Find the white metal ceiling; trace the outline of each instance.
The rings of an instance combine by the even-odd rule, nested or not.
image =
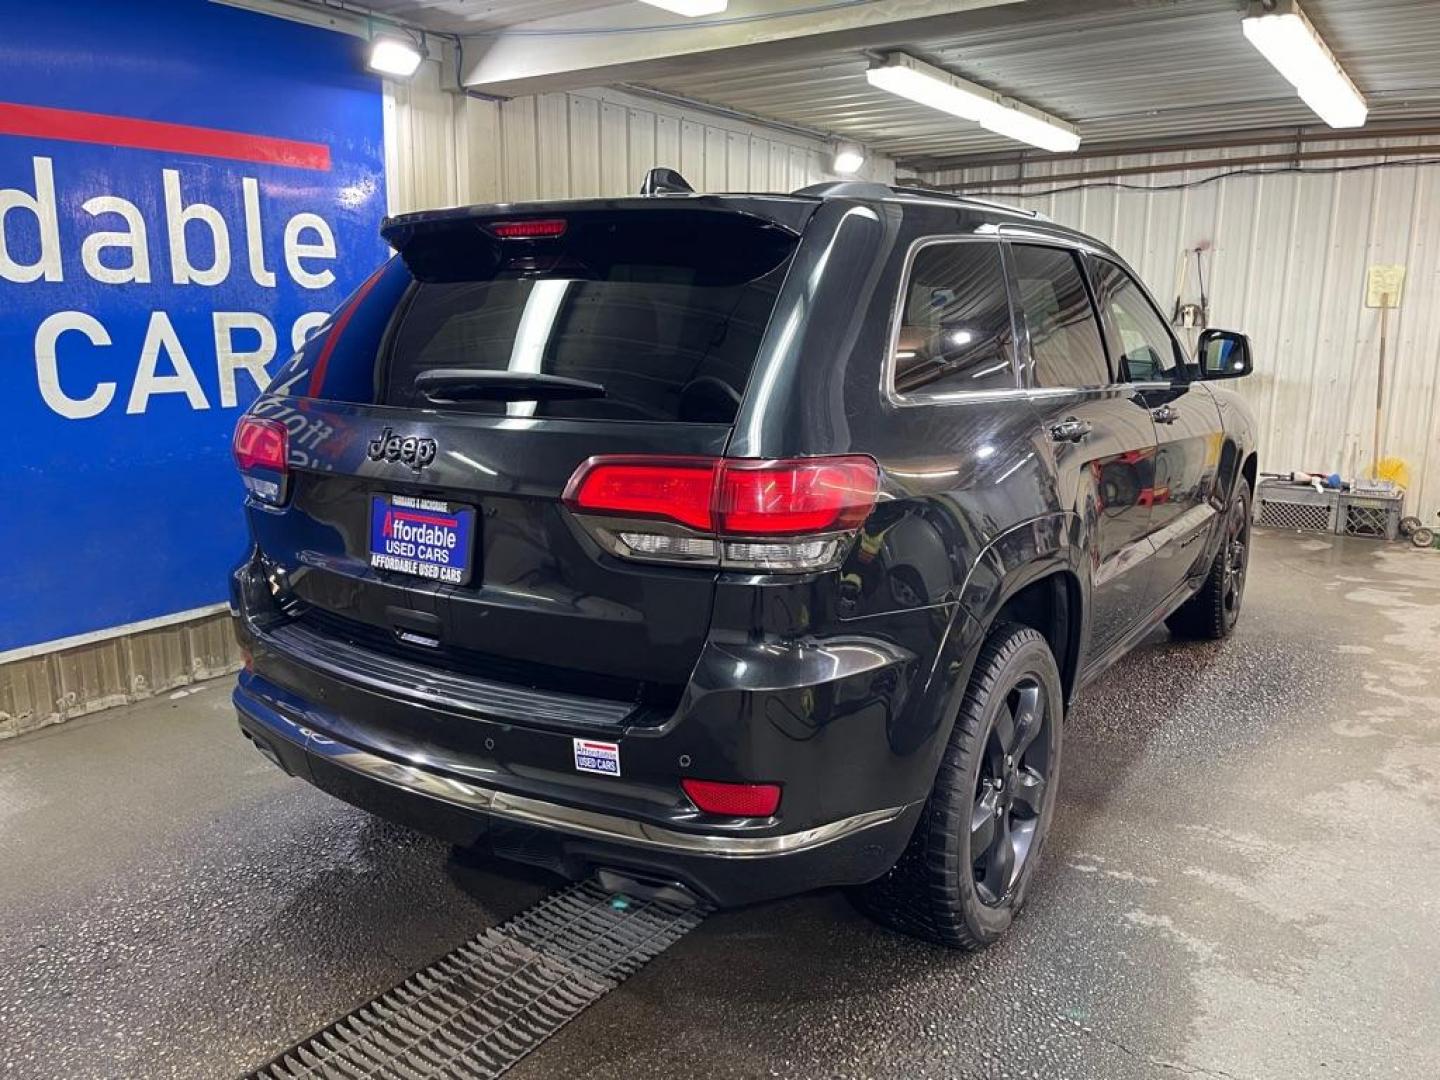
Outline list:
[[[1240,5],[1232,0],[1187,0],[1092,13],[1088,3],[1017,5],[1010,25],[934,39],[876,45],[910,52],[1077,124],[1088,145],[1314,123],[1317,119],[1240,33]],[[1015,143],[870,87],[863,77],[869,60],[863,51],[843,49],[788,61],[698,72],[654,81],[658,89],[852,137],[906,163],[1018,149]],[[1436,0],[1309,0],[1305,7],[1369,102],[1373,121],[1440,116],[1440,6]]]
[[[364,6],[379,14],[407,22],[440,33],[465,35],[474,34],[533,20],[582,13],[615,6],[619,0],[365,0]]]
[[[1004,7],[953,16],[953,32],[920,40],[892,40],[880,29],[868,47],[813,51],[800,42],[782,60],[699,59],[682,73],[648,80],[651,89],[857,140],[906,164],[927,168],[937,162],[1025,148],[969,124],[870,87],[863,76],[871,57],[890,50],[906,51],[1077,124],[1087,147],[1316,124],[1318,120],[1240,33],[1241,0],[1028,0]],[[1306,0],[1305,8],[1370,104],[1372,122],[1440,117],[1440,0]],[[474,34],[548,16],[592,12],[599,28],[617,0],[370,0],[371,8],[446,33]]]

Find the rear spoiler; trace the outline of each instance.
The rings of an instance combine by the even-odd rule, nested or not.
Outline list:
[[[588,217],[592,215],[634,213],[640,214],[697,213],[731,214],[756,220],[751,223],[776,227],[797,236],[819,204],[815,199],[786,196],[669,195],[663,199],[639,196],[617,198],[493,204],[414,212],[385,218],[381,225],[381,235],[401,256],[417,237],[455,230],[462,232],[485,224],[510,219]]]
[[[664,198],[637,198],[483,206],[409,214],[386,220],[381,233],[400,256],[415,279],[424,282],[476,281],[511,272],[529,276],[603,276],[611,264],[630,263],[642,266],[682,266],[713,283],[748,280],[772,268],[793,251],[803,225],[819,203],[782,197],[668,196]]]

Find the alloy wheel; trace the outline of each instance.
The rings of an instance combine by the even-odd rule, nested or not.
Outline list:
[[[1237,616],[1242,601],[1248,558],[1249,518],[1243,501],[1237,500],[1230,510],[1227,523],[1223,589],[1223,599],[1227,620],[1233,623]]]
[[[1053,713],[1044,684],[1034,675],[1023,674],[1009,688],[987,734],[976,787],[970,827],[970,849],[974,878],[981,901],[989,906],[1001,905],[1011,893],[1031,854],[1047,790],[1051,782],[1050,731]]]

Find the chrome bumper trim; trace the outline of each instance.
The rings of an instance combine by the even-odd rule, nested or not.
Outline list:
[[[469,810],[573,834],[685,854],[731,859],[763,858],[809,851],[867,829],[894,821],[909,809],[908,805],[870,811],[797,832],[768,836],[749,836],[720,833],[703,834],[684,832],[624,817],[564,805],[510,793],[443,776],[418,766],[393,761],[323,735],[250,698],[236,707],[266,731],[336,765],[369,778]]]

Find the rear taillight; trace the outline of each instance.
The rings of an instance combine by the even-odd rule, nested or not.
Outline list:
[[[233,450],[236,463],[242,472],[258,468],[282,472],[286,466],[288,454],[288,430],[277,421],[246,416],[241,418],[236,428],[233,443]]]
[[[805,571],[830,567],[842,560],[853,536],[874,505],[878,494],[878,466],[870,457],[854,456],[775,460],[601,456],[585,462],[571,478],[564,501],[606,548],[624,557],[649,561],[703,563],[741,569]]]
[[[697,808],[706,813],[735,817],[769,817],[775,814],[780,803],[781,789],[779,785],[723,782],[700,780],[686,778],[682,780],[682,788]]]
[[[854,529],[867,517],[875,502],[878,483],[877,463],[867,457],[836,457],[773,462],[735,460],[723,462],[715,506],[717,530],[723,534],[769,536],[794,535]]]
[[[662,458],[627,458],[618,456],[592,458],[573,476],[567,488],[566,500],[575,509],[586,512],[614,514],[626,517],[666,519],[704,531],[713,529],[712,504],[718,461],[714,459]]]
[[[248,491],[256,500],[277,506],[285,500],[288,476],[288,431],[279,421],[248,416],[243,416],[237,425],[232,444],[233,456]]]

